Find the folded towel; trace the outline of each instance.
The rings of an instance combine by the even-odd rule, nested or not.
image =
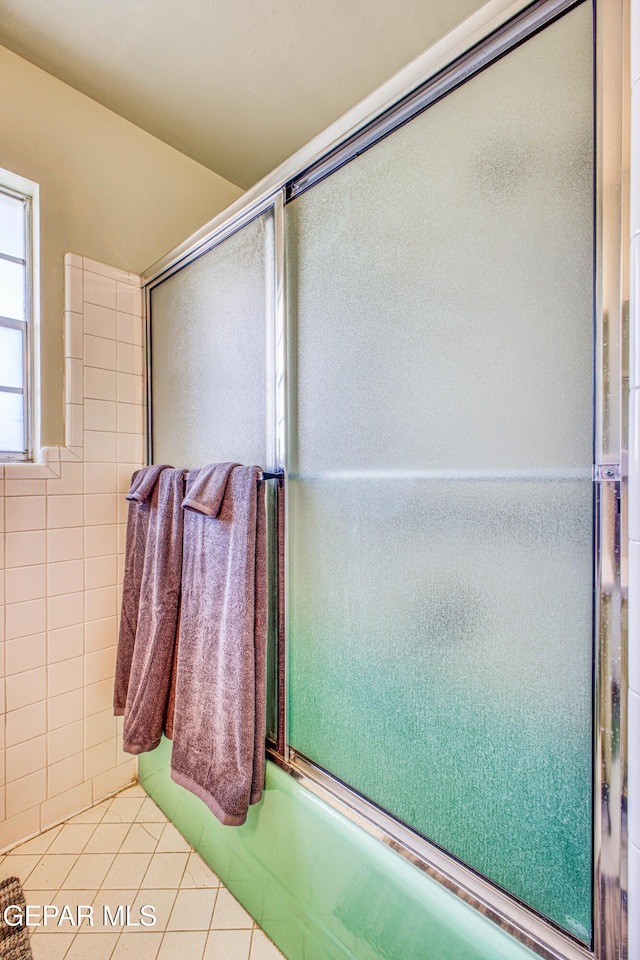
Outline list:
[[[170,467],[166,464],[159,465],[151,465],[134,472],[130,489],[126,496],[126,500],[143,503],[149,500],[152,494],[159,476],[163,470]]]
[[[182,505],[185,510],[197,512],[213,518],[218,516],[230,474],[234,467],[240,464],[226,462],[218,464],[213,464],[198,470],[193,470],[189,473],[185,498]]]
[[[171,778],[200,797],[223,824],[240,825],[245,821],[249,804],[260,800],[264,779],[265,699],[265,659],[267,608],[267,586],[264,487],[258,480],[261,469],[226,463],[189,473],[185,500],[183,570],[179,651],[176,683]]]
[[[180,596],[184,515],[181,508],[186,470],[166,469],[161,472],[152,497],[142,578],[137,626],[124,714],[123,747],[126,752],[136,754],[153,749],[159,744],[165,723],[174,654]]]
[[[114,715],[123,715],[125,707],[138,617],[140,592],[146,547],[151,501],[159,477],[163,470],[168,469],[168,464],[148,466],[134,472],[132,477],[131,488],[126,497],[129,501],[121,614],[114,688]]]

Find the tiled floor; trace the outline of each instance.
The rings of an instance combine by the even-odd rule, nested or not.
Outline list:
[[[13,849],[0,863],[0,877],[16,876],[21,880],[27,904],[37,908],[31,919],[42,921],[43,905],[58,907],[58,916],[32,929],[33,960],[197,960],[282,960],[282,955],[138,784]],[[139,909],[147,904],[155,907],[156,925],[132,925],[145,918]],[[93,927],[84,919],[77,927],[77,905],[93,908]],[[111,925],[104,911],[105,905],[117,924]],[[129,926],[124,922],[129,905]],[[119,904],[126,908],[117,913]]]

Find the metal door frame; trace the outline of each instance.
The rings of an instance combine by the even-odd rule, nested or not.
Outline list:
[[[624,178],[626,131],[629,115],[626,34],[628,19],[627,0],[597,0],[595,8],[595,137],[596,147],[594,292],[595,296],[595,446],[593,476],[595,488],[594,732],[593,944],[589,949],[406,827],[289,747],[286,709],[287,631],[286,580],[288,559],[286,546],[287,482],[279,482],[277,495],[279,556],[278,574],[279,725],[277,741],[269,745],[268,755],[306,787],[470,903],[543,957],[621,960],[626,957],[626,753],[627,441],[625,380],[628,376],[623,304],[628,300],[628,221]],[[274,239],[271,382],[270,468],[287,474],[287,376],[284,205],[507,52],[577,5],[576,0],[540,0],[534,3],[492,0],[255,186],[229,208],[143,274],[146,295],[147,329],[149,463],[152,459],[151,293],[154,287],[266,211],[273,209]]]

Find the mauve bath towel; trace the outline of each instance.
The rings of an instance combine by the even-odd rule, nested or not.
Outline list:
[[[169,467],[165,464],[147,466],[133,473],[130,491],[125,497],[129,501],[121,614],[114,688],[114,715],[124,715],[138,616],[140,594],[152,498],[161,472]]]
[[[171,677],[167,706],[164,731],[165,735],[168,739],[173,739],[173,728],[175,712],[175,694],[178,664],[179,648],[180,624],[180,606],[178,612],[178,621],[177,626]]]
[[[264,779],[265,703],[265,659],[267,608],[267,586],[264,489],[258,479],[261,469],[226,463],[189,472],[185,502],[183,570],[179,652],[176,684],[171,773],[173,780],[199,796],[224,825],[241,825],[245,820],[249,804],[260,800]]]
[[[137,754],[154,749],[159,744],[165,723],[176,637],[181,581],[183,534],[183,518],[182,503],[186,470],[166,469],[160,474],[152,499],[140,595],[138,618],[124,716],[123,747],[126,752]]]

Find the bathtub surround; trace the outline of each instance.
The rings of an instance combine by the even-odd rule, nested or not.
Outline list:
[[[138,529],[138,514],[149,514],[135,635],[131,637],[129,629],[120,632],[116,673],[116,692],[119,697],[123,679],[118,672],[128,658],[131,665],[124,714],[123,746],[126,753],[139,754],[157,747],[164,732],[176,641],[182,570],[182,543],[183,521],[182,503],[186,470],[177,470],[167,467],[160,471],[148,499],[129,510],[129,520]],[[116,702],[116,716],[122,711]],[[138,543],[131,543],[134,550]],[[133,639],[133,650],[129,645]]]
[[[111,713],[120,583],[124,564],[125,497],[132,473],[144,463],[142,313],[139,277],[71,253],[65,257],[65,384],[66,446],[42,449],[39,463],[0,465],[2,594],[0,706],[5,717],[0,729],[0,849],[32,835],[105,797],[136,777],[136,760],[123,754],[119,745],[121,724]]]
[[[177,673],[171,775],[174,781],[197,795],[223,824],[239,826],[245,822],[249,804],[260,801],[264,780],[265,704],[265,655],[267,612],[267,582],[264,493],[260,468],[225,463],[189,472],[185,501],[183,577],[179,659]]]

